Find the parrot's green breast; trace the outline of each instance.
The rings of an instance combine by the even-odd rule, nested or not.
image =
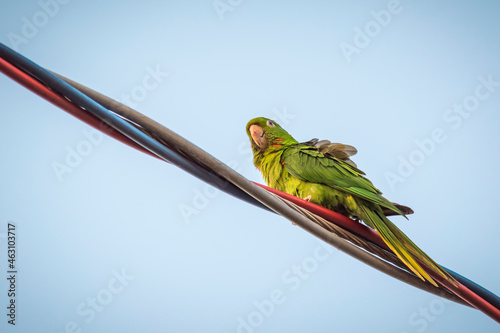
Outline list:
[[[263,159],[260,168],[266,183],[271,187],[286,193],[305,199],[329,209],[353,217],[357,217],[356,210],[356,205],[352,197],[344,192],[335,189],[327,185],[319,183],[304,181],[290,174],[285,166],[284,157],[289,153],[294,153],[294,149],[299,145],[285,148],[280,150],[266,155]],[[306,164],[301,167],[308,167]]]

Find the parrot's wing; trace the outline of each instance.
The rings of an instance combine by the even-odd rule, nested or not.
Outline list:
[[[357,149],[352,146],[339,143],[333,143],[328,140],[319,140],[316,138],[315,138],[301,144],[309,146],[316,147],[320,153],[331,156],[344,161],[357,168],[356,164],[348,157],[355,155],[357,153]],[[364,174],[365,173],[358,169],[360,173]]]
[[[400,211],[404,213],[404,215],[409,215],[414,213],[414,211],[409,207],[395,203],[393,202],[392,204],[397,207]],[[394,215],[398,215],[393,211],[386,208],[383,208],[383,211],[384,215],[389,216]]]
[[[296,145],[298,146],[288,148],[283,155],[283,162],[285,167],[290,174],[299,179],[304,181],[324,184],[336,189],[341,190],[354,196],[360,198],[370,201],[397,214],[404,216],[404,213],[393,204],[382,196],[380,191],[366,178],[363,175],[364,173],[355,167],[341,159],[326,155],[320,152],[316,148],[303,145]]]

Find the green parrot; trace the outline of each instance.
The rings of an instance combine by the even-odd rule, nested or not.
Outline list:
[[[392,203],[382,196],[381,192],[372,184],[349,158],[358,152],[354,147],[324,140],[320,141],[315,139],[301,144],[273,120],[260,117],[249,121],[246,128],[252,146],[254,166],[261,172],[268,186],[286,193],[296,196],[352,218],[363,221],[367,226],[376,229],[386,244],[416,276],[437,286],[433,278],[421,267],[420,262],[444,279],[456,284],[453,278],[419,248],[399,229],[386,217],[390,215],[404,215],[414,213],[410,208]]]

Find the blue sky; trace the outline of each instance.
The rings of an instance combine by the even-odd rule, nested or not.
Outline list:
[[[464,1],[315,1],[277,2],[234,0],[206,1],[3,1],[0,16],[0,41],[41,65],[127,103],[191,141],[253,181],[264,181],[251,163],[245,124],[257,115],[273,118],[301,142],[316,137],[353,145],[360,151],[353,159],[388,199],[413,207],[415,214],[408,221],[394,217],[394,222],[435,260],[499,294],[498,274],[499,232],[496,207],[500,182],[498,174],[500,83],[499,5],[492,0],[476,4]],[[2,313],[1,331],[78,332],[140,331],[269,332],[443,332],[498,331],[498,324],[478,311],[446,301],[392,279],[329,247],[284,219],[219,193],[173,166],[163,163],[102,135],[1,75],[0,149],[3,159],[0,175],[0,272],[7,274],[6,234],[8,222],[14,222],[18,236],[17,327],[11,327]],[[8,284],[0,281],[1,309],[6,309]],[[66,172],[56,171],[63,164]]]

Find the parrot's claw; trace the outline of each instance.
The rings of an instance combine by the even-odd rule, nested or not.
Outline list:
[[[304,200],[308,202],[310,202],[311,198],[312,200],[312,195],[309,195],[302,200]],[[296,224],[292,222],[293,225],[297,225]]]

